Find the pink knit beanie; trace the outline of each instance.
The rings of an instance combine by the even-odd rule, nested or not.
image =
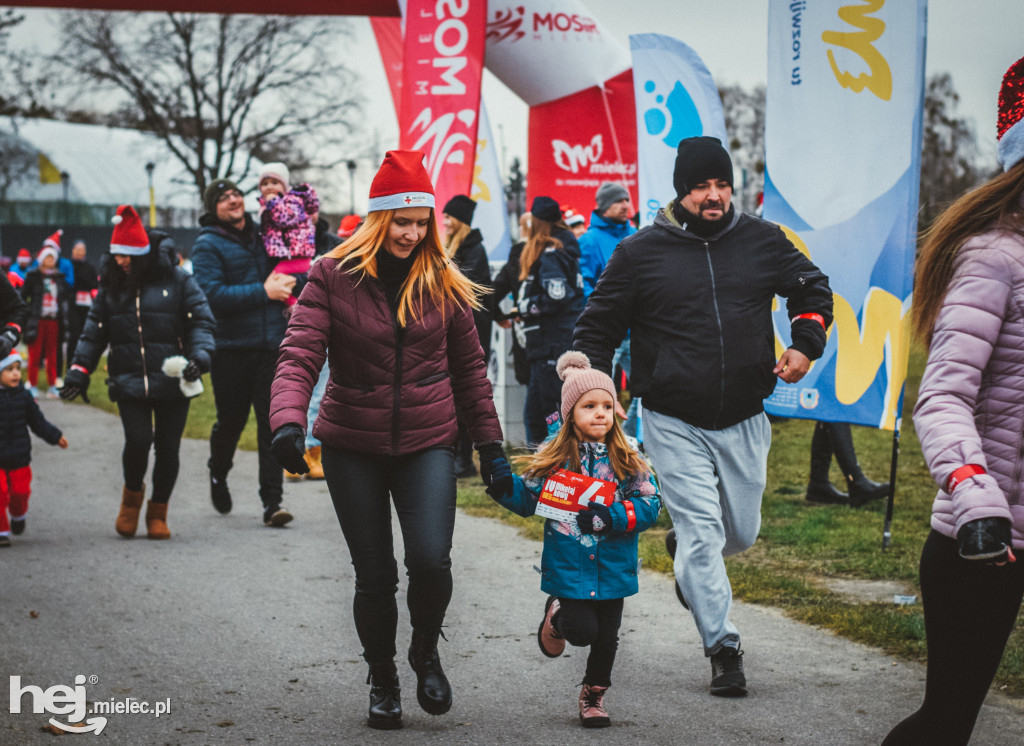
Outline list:
[[[617,397],[612,379],[606,374],[591,367],[589,359],[584,353],[576,351],[570,351],[561,355],[557,362],[556,369],[559,376],[563,381],[561,401],[561,415],[563,423],[567,423],[572,409],[581,397],[587,392],[594,389],[600,389],[608,392],[615,401]]]

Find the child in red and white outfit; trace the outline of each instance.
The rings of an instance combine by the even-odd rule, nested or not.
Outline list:
[[[0,547],[11,546],[10,534],[20,535],[24,531],[32,480],[30,430],[48,443],[67,449],[68,443],[56,426],[46,420],[30,392],[21,383],[22,358],[18,352],[12,352],[0,361]]]
[[[66,340],[68,328],[72,291],[59,267],[60,251],[59,239],[62,230],[47,238],[37,257],[38,267],[28,272],[21,290],[22,297],[29,308],[29,315],[23,335],[23,339],[28,347],[28,376],[31,394],[38,399],[38,382],[40,366],[45,365],[48,387],[45,398],[56,399],[61,383],[59,365],[59,348]]]
[[[319,212],[320,202],[314,189],[308,184],[299,184],[292,190],[289,184],[290,174],[286,164],[276,162],[265,164],[259,172],[259,196],[261,231],[265,248],[269,256],[279,260],[273,271],[294,276],[297,282],[287,303],[289,307],[296,303],[316,252],[315,239],[315,225],[311,216]]]

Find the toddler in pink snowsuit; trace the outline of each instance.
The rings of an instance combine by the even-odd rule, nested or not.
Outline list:
[[[310,185],[303,183],[291,189],[289,185],[290,174],[288,168],[282,162],[264,164],[259,173],[259,184],[261,213],[260,218],[264,246],[269,256],[279,260],[273,271],[295,276],[297,281],[293,294],[287,301],[289,307],[295,304],[315,254],[315,225],[312,217],[319,212],[320,204],[316,192]]]

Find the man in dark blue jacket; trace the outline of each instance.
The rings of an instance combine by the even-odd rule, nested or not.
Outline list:
[[[827,326],[832,322],[832,294],[826,276],[789,241],[777,225],[737,212],[732,204],[732,162],[716,138],[696,137],[680,142],[673,180],[678,198],[658,213],[654,223],[622,241],[613,253],[575,329],[574,347],[590,356],[593,367],[610,373],[613,353],[629,329],[632,355],[631,394],[643,397],[644,443],[661,483],[663,500],[676,528],[675,574],[681,593],[693,615],[712,669],[711,693],[722,697],[747,694],[739,632],[729,619],[732,595],[723,557],[749,549],[758,536],[771,430],[762,404],[780,379],[789,385],[798,382],[824,350]],[[776,294],[786,298],[793,342],[776,362],[772,307]]]
[[[272,437],[269,421],[270,390],[279,348],[286,328],[285,303],[295,284],[295,277],[271,271],[270,260],[254,223],[245,210],[243,195],[233,181],[219,178],[208,187],[204,196],[205,213],[200,220],[202,230],[192,249],[193,273],[206,295],[216,319],[216,347],[210,374],[218,416],[210,435],[210,470],[211,500],[220,513],[230,513],[232,502],[227,482],[237,444],[248,419],[250,407],[256,412],[260,494],[263,505],[265,526],[283,527],[293,516],[281,506],[283,475],[270,449]]]

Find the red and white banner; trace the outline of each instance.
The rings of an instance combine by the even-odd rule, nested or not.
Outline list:
[[[585,215],[595,208],[595,193],[602,182],[609,181],[622,183],[630,193],[634,208],[638,202],[636,120],[632,70],[626,70],[605,82],[604,86],[594,86],[554,101],[531,107],[529,117],[529,172],[527,204],[537,195],[545,195]]]
[[[406,10],[402,99],[399,124],[399,145],[400,149],[421,150],[426,156],[428,172],[434,185],[438,211],[454,194],[470,194],[476,147],[487,16],[486,3],[482,0],[409,0]]]

